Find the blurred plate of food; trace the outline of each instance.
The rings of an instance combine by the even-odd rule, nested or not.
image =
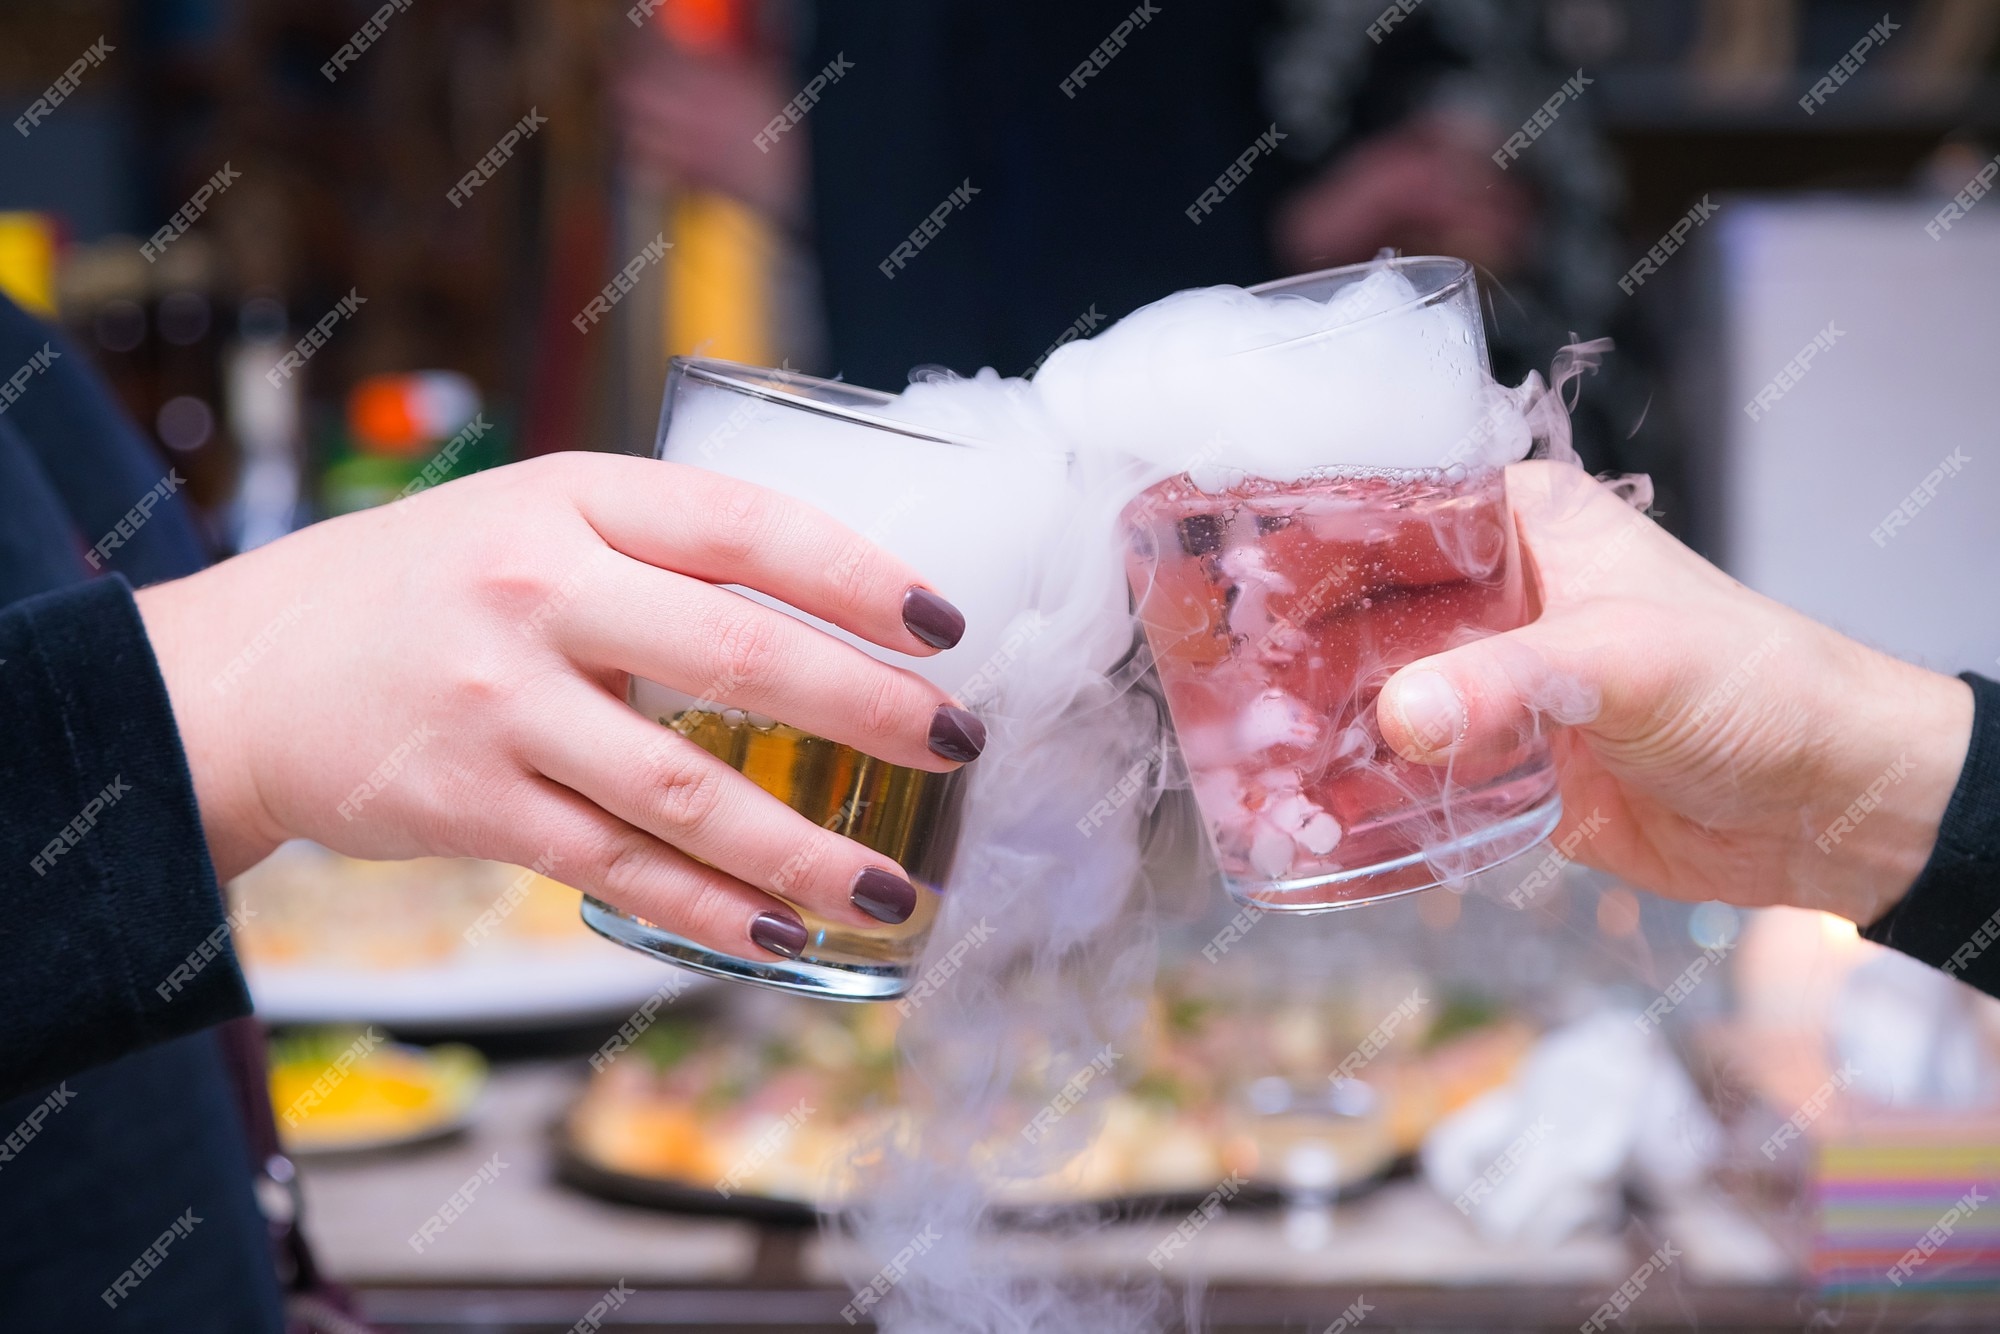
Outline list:
[[[472,1048],[455,1043],[426,1048],[386,1042],[377,1028],[359,1030],[338,1028],[301,1030],[272,1039],[268,1072],[272,1102],[286,1151],[298,1157],[385,1149],[441,1138],[467,1127],[487,1078],[484,1059]]]
[[[230,884],[236,948],[260,1017],[272,1024],[376,1023],[400,1027],[478,1031],[584,1022],[626,1013],[677,976],[675,969],[598,937],[579,920],[577,892],[533,870],[468,859],[427,858],[393,863],[351,859],[309,843],[295,841]],[[699,986],[707,979],[679,978]]]
[[[1307,1008],[1274,1014],[1265,1006],[1201,996],[1169,976],[1152,1003],[1133,1073],[1114,1094],[1093,1100],[1092,1128],[1041,1177],[994,1182],[992,1195],[1000,1209],[1023,1212],[1072,1205],[1139,1210],[1199,1199],[1232,1172],[1250,1180],[1241,1203],[1272,1202],[1308,1189],[1326,1197],[1351,1196],[1372,1188],[1408,1157],[1434,1120],[1509,1078],[1533,1031],[1498,1012],[1446,1005],[1378,1056],[1363,1080],[1335,1080],[1345,1029]],[[754,1000],[715,1021],[665,1017],[591,1078],[555,1132],[558,1174],[567,1184],[594,1195],[667,1210],[797,1222],[840,1211],[857,1169],[899,1136],[894,1007],[791,1002],[773,1023],[758,1023]]]
[[[790,1022],[758,1023],[756,998],[748,998],[711,1024],[680,1014],[663,1018],[594,1075],[556,1132],[558,1173],[568,1183],[595,1195],[681,1212],[722,1213],[771,1221],[808,1221],[829,1202],[852,1147],[887,1124],[894,1090],[894,1008],[792,1001]]]

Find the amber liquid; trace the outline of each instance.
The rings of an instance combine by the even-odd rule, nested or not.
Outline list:
[[[919,890],[916,909],[905,923],[862,927],[833,923],[794,903],[810,934],[805,959],[824,964],[876,967],[910,963],[938,913],[937,893],[949,871],[959,829],[959,775],[934,773],[890,764],[843,745],[780,723],[756,723],[740,713],[690,709],[657,719],[740,772],[810,820],[896,860]]]

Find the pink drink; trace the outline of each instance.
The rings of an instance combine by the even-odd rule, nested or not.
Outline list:
[[[1128,573],[1201,810],[1232,894],[1273,907],[1322,909],[1426,887],[1448,873],[1485,867],[1545,837],[1559,812],[1547,739],[1536,737],[1501,759],[1436,767],[1407,763],[1384,744],[1373,707],[1380,688],[1397,668],[1461,642],[1520,626],[1528,620],[1527,595],[1501,472],[1468,476],[1429,474],[1320,476],[1289,485],[1253,480],[1215,495],[1197,490],[1185,475],[1157,484],[1128,506]]]

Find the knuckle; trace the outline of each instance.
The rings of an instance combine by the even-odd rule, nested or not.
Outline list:
[[[449,707],[456,711],[456,716],[490,716],[492,711],[519,693],[522,688],[520,659],[501,645],[469,644],[453,664],[449,682],[450,690]]]
[[[556,583],[549,570],[497,551],[477,563],[473,577],[473,588],[480,601],[506,619],[520,621],[552,594]]]
[[[780,651],[781,626],[773,616],[747,606],[719,612],[712,625],[710,637],[714,683],[705,693],[710,698],[768,679],[776,666]]]
[[[713,516],[710,541],[718,560],[732,566],[747,565],[770,549],[780,534],[783,524],[781,503],[773,494],[751,484],[735,483],[721,488],[710,511]]]
[[[860,695],[855,724],[865,740],[882,741],[900,738],[912,729],[914,720],[922,716],[923,704],[912,684],[891,669],[871,667],[867,684]]]
[[[528,638],[546,637],[557,618],[583,593],[588,582],[597,575],[596,559],[588,557],[558,564],[547,559],[546,552],[564,549],[566,536],[550,525],[523,525],[516,530],[519,540],[489,546],[473,558],[471,581],[476,600],[517,633]]]
[[[774,892],[789,898],[795,897],[805,887],[817,884],[832,857],[833,850],[828,839],[815,835],[802,840],[772,874],[768,887]]]
[[[670,747],[653,758],[650,775],[652,807],[664,825],[682,836],[704,829],[714,818],[721,804],[724,789],[722,767],[689,743]]]
[[[575,482],[583,480],[587,475],[586,469],[598,464],[599,456],[576,450],[563,450],[536,456],[523,461],[515,475],[532,480],[539,489],[552,482]]]
[[[654,845],[642,835],[614,836],[606,837],[583,858],[584,865],[596,869],[596,878],[609,901],[621,904],[645,903],[659,893],[658,859]]]
[[[585,880],[601,898],[654,923],[720,944],[732,938],[731,925],[741,914],[724,877],[668,850],[643,834],[604,833],[594,839],[577,857],[584,870],[577,878]]]
[[[863,539],[855,538],[840,542],[825,565],[828,590],[836,606],[847,612],[863,612],[875,593],[878,580],[874,550]]]
[[[743,909],[738,897],[719,874],[703,872],[696,868],[688,878],[675,904],[675,914],[696,936],[705,936],[713,942],[727,942],[743,935]]]

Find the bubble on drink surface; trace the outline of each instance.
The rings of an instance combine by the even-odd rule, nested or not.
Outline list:
[[[1414,284],[1386,265],[1322,300],[1292,292],[1263,294],[1225,285],[1180,292],[1142,308],[1097,335],[1059,347],[1033,382],[1058,429],[1080,447],[1119,451],[1171,473],[1188,472],[1203,490],[1223,490],[1246,475],[1286,483],[1330,467],[1394,470],[1497,467],[1525,456],[1532,441],[1521,393],[1496,384],[1485,369],[1482,336],[1449,301],[1424,305]]]

